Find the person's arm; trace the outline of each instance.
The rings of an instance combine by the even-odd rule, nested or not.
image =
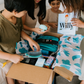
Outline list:
[[[7,53],[0,50],[0,59],[8,60],[14,63],[18,63],[24,59],[23,56],[18,55],[14,54]],[[4,34],[1,34],[2,32],[2,27],[0,25],[0,43],[1,43],[1,35],[2,35]],[[1,44],[0,46],[1,49]]]
[[[52,22],[48,22],[43,20],[39,18],[39,23],[42,24],[46,24],[52,27],[53,28],[57,28],[57,23]]]
[[[25,25],[25,19],[26,21],[27,12],[22,18],[23,27],[25,30],[34,31],[34,28],[31,28]]]
[[[50,29],[50,25],[47,24],[49,23],[43,20],[42,19],[41,15],[39,18],[38,16],[38,20],[40,24],[45,24],[43,25],[47,26],[47,30],[48,31],[43,32],[44,35],[44,33],[49,31]]]
[[[38,19],[39,23],[42,24],[46,24],[50,26],[52,26],[53,23],[54,25],[54,23],[48,22],[48,17],[47,14],[44,20],[42,20],[41,15]],[[57,23],[55,23],[55,24],[56,24]]]
[[[0,52],[0,59],[8,60],[16,64],[23,60],[24,59],[23,56],[18,55],[16,54],[12,54],[1,51]]]
[[[40,47],[38,43],[36,42],[23,31],[21,33],[22,38],[28,41],[30,46],[32,49],[33,50],[34,50],[34,46],[37,50],[38,52],[40,49]]]
[[[47,24],[47,21],[42,20],[42,17],[40,15],[38,18],[39,23],[42,24]],[[47,18],[46,17],[46,19],[47,19]]]
[[[38,17],[38,20],[40,24],[48,24],[48,11],[50,10],[47,10],[46,13],[46,15],[44,19],[42,19],[42,15]]]
[[[38,19],[39,23],[42,24],[46,24],[52,27],[53,28],[57,28],[57,23],[49,22],[48,23],[49,15],[49,8],[46,12],[46,16],[42,21],[41,15]]]
[[[57,28],[58,23],[50,22],[46,23],[53,28]]]
[[[26,15],[28,14],[25,14],[22,18],[23,27],[26,31],[27,30],[38,33],[38,34],[42,34],[46,32],[41,32],[42,29],[38,28],[31,28],[25,25]]]

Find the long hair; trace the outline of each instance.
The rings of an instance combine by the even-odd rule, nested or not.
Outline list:
[[[68,10],[69,13],[70,7],[72,8],[74,12],[79,11],[80,11],[82,3],[82,0],[62,0],[63,7],[65,5]]]
[[[50,5],[52,1],[56,1],[54,0],[48,0],[48,1]],[[56,0],[61,2],[63,1],[61,0]]]
[[[44,19],[46,15],[46,0],[41,0],[38,4],[39,8],[39,12],[37,16],[39,17],[39,16],[43,17],[41,18]],[[30,6],[30,10],[28,10],[28,15],[33,19],[35,19],[34,14],[35,4],[34,0],[29,0]]]
[[[84,0],[82,0],[81,4],[82,2],[81,6],[81,10],[84,11]]]

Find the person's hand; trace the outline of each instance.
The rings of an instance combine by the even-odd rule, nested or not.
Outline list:
[[[47,30],[44,32],[48,32],[50,30],[50,26],[48,24],[44,24],[46,27],[47,25]]]
[[[47,31],[42,32],[42,29],[38,28],[34,28],[34,32],[36,32],[38,34],[43,34]]]
[[[57,28],[57,26],[58,28],[57,23],[52,23],[50,24],[52,28]]]
[[[80,84],[84,84],[84,80],[82,80]]]
[[[76,18],[74,18],[70,21],[72,21],[72,25],[75,26],[79,27],[84,28],[84,22],[83,22],[80,20]]]
[[[44,33],[49,31],[50,30],[50,26],[46,24],[43,25],[47,26],[47,30],[42,32],[42,29],[38,28],[35,28],[33,29],[35,33],[36,32],[38,34],[44,34]]]
[[[29,44],[33,51],[34,51],[34,46],[38,52],[39,50],[40,52],[40,48],[39,44],[32,39],[30,41],[29,39]]]
[[[10,56],[10,61],[16,64],[19,63],[21,62],[19,61],[22,61],[24,59],[23,56],[17,55],[18,54],[14,54]]]

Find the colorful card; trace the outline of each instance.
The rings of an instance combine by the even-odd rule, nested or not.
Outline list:
[[[68,35],[75,35],[76,31],[77,31],[77,27],[76,26],[72,26],[72,21],[71,23],[72,18],[77,18],[78,13],[74,14],[74,12],[70,13],[67,13],[59,14],[58,19],[58,33]]]

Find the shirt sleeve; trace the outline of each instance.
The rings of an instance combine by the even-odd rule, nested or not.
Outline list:
[[[49,12],[48,11],[50,10],[47,10],[46,13],[46,17],[44,19],[45,22],[48,22],[48,16]]]

